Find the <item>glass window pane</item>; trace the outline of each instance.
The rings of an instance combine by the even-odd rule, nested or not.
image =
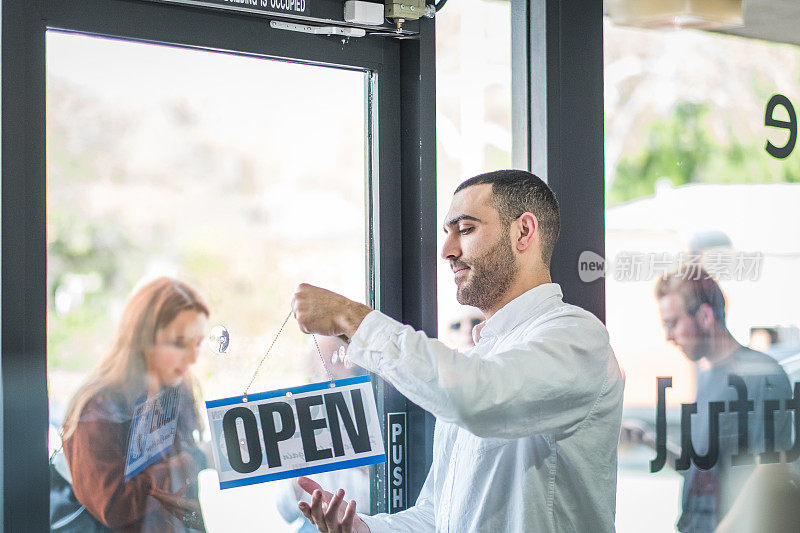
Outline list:
[[[437,220],[442,221],[449,208],[453,193],[459,183],[477,174],[511,167],[511,2],[499,0],[461,0],[449,3],[436,20],[437,62]],[[438,282],[439,338],[448,345],[464,349],[472,345],[472,321],[482,317],[478,310],[456,303],[453,274],[448,263],[438,259]],[[437,224],[438,250],[443,246],[443,235]]]
[[[241,395],[290,309],[292,293],[301,281],[320,285],[367,303],[367,183],[365,149],[365,73],[211,52],[47,32],[48,381],[53,435],[67,419],[66,454],[76,493],[92,514],[108,524],[146,531],[182,530],[192,522],[190,501],[176,510],[152,485],[173,493],[189,482],[183,500],[199,500],[208,531],[296,531],[301,523],[291,482],[276,482],[220,492],[215,472],[208,470],[209,435],[202,400]],[[249,391],[255,392],[325,380],[326,375],[313,342],[290,319]],[[174,444],[160,460],[135,448],[136,409],[167,411],[174,398],[180,399]],[[354,469],[340,478],[364,510],[369,508],[367,470]],[[225,324],[230,334],[230,348],[218,356],[205,340],[212,325]],[[126,482],[123,467],[143,454],[156,462]],[[187,286],[156,285],[161,276],[179,279]],[[339,341],[318,339],[328,358]],[[339,375],[353,371],[335,367]],[[69,419],[70,401],[77,401]]]
[[[791,397],[790,383],[800,378],[791,358],[800,352],[800,313],[795,303],[800,293],[794,274],[800,266],[800,242],[795,204],[800,197],[800,149],[781,159],[769,154],[767,142],[783,147],[791,139],[788,129],[769,127],[764,120],[774,94],[783,95],[790,106],[777,106],[774,118],[789,122],[789,107],[800,107],[800,41],[784,43],[785,28],[799,26],[800,10],[769,3],[754,4],[745,14],[744,27],[732,31],[759,38],[746,38],[695,29],[645,29],[622,26],[611,17],[605,23],[606,201],[607,323],[614,349],[627,374],[624,416],[629,432],[648,441],[655,437],[657,376],[672,376],[672,386],[666,390],[666,434],[672,450],[687,452],[681,428],[682,404],[696,404],[697,412],[689,419],[694,448],[701,457],[717,441],[720,453],[710,469],[699,469],[696,462],[650,473],[650,462],[656,455],[651,443],[621,445],[617,513],[617,531],[674,531],[711,531],[719,525],[759,523],[755,530],[775,530],[777,521],[792,524],[787,531],[800,528],[792,509],[780,507],[765,513],[766,495],[791,492],[790,477],[798,475],[796,463],[773,470],[735,464],[741,436],[747,436],[750,456],[768,450],[769,416],[764,401]],[[731,375],[741,376],[754,410],[741,428],[733,404],[739,393],[729,380]],[[772,423],[776,450],[786,450],[791,444],[790,418],[779,410]],[[710,427],[715,402],[725,402],[717,437]],[[657,283],[665,273],[670,280]]]

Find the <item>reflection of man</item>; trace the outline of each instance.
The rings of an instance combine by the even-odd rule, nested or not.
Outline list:
[[[447,236],[442,253],[454,272],[458,302],[480,308],[487,320],[475,328],[476,347],[461,353],[372,309],[320,288],[301,284],[294,297],[295,315],[303,331],[352,337],[347,356],[351,361],[381,375],[406,396],[437,416],[432,466],[415,506],[394,515],[355,516],[355,501],[344,504],[342,490],[331,495],[302,477],[299,484],[313,496],[311,505],[300,503],[301,510],[322,531],[477,531],[498,532],[543,531],[614,531],[616,448],[620,425],[623,379],[602,323],[587,311],[563,302],[560,287],[550,281],[549,262],[560,228],[557,202],[551,190],[538,178],[524,171],[499,171],[471,178],[456,189],[444,226]]]
[[[777,343],[777,331],[775,328],[761,327],[751,327],[750,334],[749,347],[755,350],[767,353],[773,345]]]
[[[697,380],[697,413],[692,416],[691,433],[693,446],[698,455],[705,455],[709,445],[709,402],[724,401],[726,407],[738,398],[736,389],[729,384],[729,376],[733,374],[741,376],[746,384],[748,399],[754,401],[754,412],[750,413],[747,426],[750,453],[764,452],[764,399],[791,398],[790,382],[781,367],[769,356],[743,346],[737,342],[726,327],[725,299],[717,283],[700,269],[690,272],[674,273],[663,276],[657,284],[656,293],[667,340],[675,344],[690,361],[702,363]],[[739,453],[737,413],[728,411],[720,414],[719,459],[715,466],[707,470],[700,470],[692,463],[688,470],[683,470],[684,480],[681,517],[676,527],[683,532],[712,532],[729,509],[754,467],[750,465],[732,465],[731,456]],[[788,419],[779,413],[775,418],[777,450],[786,449],[789,437]],[[674,466],[674,456],[670,462]]]
[[[476,308],[468,306],[462,306],[447,324],[447,328],[443,337],[439,339],[450,347],[461,351],[465,351],[475,345],[473,334],[474,328],[483,321],[483,314]]]

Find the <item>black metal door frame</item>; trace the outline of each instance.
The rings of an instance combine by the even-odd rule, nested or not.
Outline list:
[[[513,158],[515,167],[529,169],[547,182],[559,199],[562,223],[560,237],[551,262],[552,279],[561,285],[565,300],[589,310],[605,322],[605,278],[586,283],[580,279],[578,265],[580,254],[587,250],[605,256],[603,53],[603,3],[595,0],[512,0],[512,104]]]
[[[2,219],[0,270],[1,313],[0,408],[0,444],[3,520],[0,531],[48,531],[49,479],[47,448],[48,408],[46,378],[46,232],[45,31],[54,29],[178,46],[208,49],[369,71],[367,113],[376,135],[368,135],[373,205],[372,222],[375,277],[375,305],[385,313],[436,336],[435,267],[436,242],[434,21],[428,19],[408,27],[419,32],[419,39],[353,38],[345,43],[339,38],[270,29],[265,16],[146,0],[6,0],[2,2]],[[408,413],[409,500],[414,502],[431,460],[432,418],[380,380],[376,380],[380,412],[401,411]],[[386,473],[381,467],[374,469],[372,478],[373,512],[385,511]],[[317,4],[343,6],[339,0],[316,0]]]

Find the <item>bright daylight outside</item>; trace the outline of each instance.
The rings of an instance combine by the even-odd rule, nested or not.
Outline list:
[[[767,354],[761,361],[772,369],[765,373],[781,382],[779,398],[791,397],[781,364],[791,382],[800,379],[794,359],[800,351],[800,289],[794,278],[800,263],[800,237],[796,206],[800,198],[800,153],[777,159],[766,151],[768,141],[781,148],[787,144],[788,130],[765,127],[765,113],[786,122],[790,111],[781,104],[767,112],[775,95],[782,95],[796,109],[800,102],[800,50],[798,46],[696,30],[656,30],[619,27],[607,20],[605,26],[606,321],[615,352],[626,373],[623,426],[643,431],[651,438],[655,435],[657,376],[672,377],[672,387],[665,390],[668,443],[681,445],[681,405],[697,401],[699,411],[691,423],[697,453],[707,453],[702,440],[709,423],[704,408],[734,391],[716,377],[721,367],[709,364],[709,358],[691,361],[700,351],[687,344],[665,304],[670,289],[655,289],[660,276],[676,270],[687,280],[710,278],[698,291],[704,298],[718,286],[725,302],[714,303],[733,341]],[[662,468],[652,474],[650,461],[657,455],[651,446],[623,443],[619,453],[617,531],[641,531],[641,524],[648,523],[648,531],[674,531],[680,518],[682,530],[706,531],[705,515],[742,517],[734,500],[745,488],[749,467],[730,467],[731,446],[725,428],[735,414],[721,415],[719,463],[709,470]],[[750,414],[751,450],[763,451],[763,416]],[[750,384],[750,397],[762,410],[764,397]],[[787,432],[786,420],[776,417],[776,433]],[[753,498],[752,488],[742,498]]]
[[[783,363],[789,378],[796,381],[800,346],[800,290],[792,278],[800,264],[800,237],[794,206],[800,202],[800,152],[780,160],[766,153],[765,144],[786,145],[788,130],[765,127],[765,111],[774,94],[784,95],[797,111],[800,101],[800,50],[798,46],[695,30],[636,29],[619,26],[606,19],[604,36],[605,76],[606,288],[607,325],[615,352],[626,372],[624,415],[627,425],[652,433],[655,429],[657,376],[673,376],[672,386],[665,394],[669,441],[680,443],[680,404],[695,401],[698,375],[705,368],[688,360],[676,345],[666,340],[655,292],[659,275],[701,259],[706,270],[713,273],[726,299],[727,326],[737,342],[764,352]],[[447,210],[454,188],[471,175],[511,166],[510,2],[467,0],[448,6],[448,16],[437,21],[437,75],[438,209],[441,220]],[[651,474],[650,463],[657,453],[649,446],[625,442],[619,449],[616,530],[638,532],[646,522],[648,531],[675,531],[682,509],[683,476],[667,466]],[[457,347],[471,346],[471,328],[482,319],[477,311],[456,305],[451,271],[439,262],[439,337]],[[789,121],[788,110],[777,105],[774,119]]]
[[[111,371],[102,361],[124,341],[125,321],[147,320],[136,314],[135,296],[156,298],[154,285],[165,275],[182,281],[177,291],[196,302],[178,335],[180,349],[197,351],[178,394],[193,423],[177,429],[187,443],[187,456],[175,469],[191,478],[191,495],[208,531],[300,531],[305,525],[297,509],[295,488],[285,480],[221,491],[208,451],[210,435],[203,402],[242,394],[290,310],[291,295],[300,281],[326,286],[369,305],[369,213],[365,145],[365,73],[49,31],[47,35],[47,103],[48,379],[51,453],[60,450],[60,432],[75,401],[88,403],[101,416],[116,417],[121,402],[132,400],[119,384],[101,401],[82,392]],[[605,20],[606,310],[611,343],[626,374],[624,426],[640,438],[620,441],[616,525],[619,532],[673,531],[684,510],[710,505],[729,511],[747,479],[727,479],[725,459],[709,475],[666,467],[651,473],[656,427],[657,377],[672,376],[672,386],[664,391],[667,442],[681,443],[681,406],[705,395],[713,368],[690,357],[655,290],[661,274],[701,264],[725,298],[717,313],[736,342],[768,354],[790,381],[800,380],[800,289],[793,279],[800,266],[800,147],[783,159],[769,154],[765,147],[786,145],[786,129],[765,127],[765,111],[775,95],[774,120],[787,122],[800,107],[800,46],[695,30],[632,29]],[[511,3],[504,0],[453,0],[437,19],[437,216],[443,219],[456,185],[475,174],[511,166]],[[307,337],[289,320],[251,386],[253,392],[326,381],[320,354],[338,351],[339,339]],[[464,350],[472,344],[471,329],[483,319],[477,310],[457,305],[449,266],[437,256],[439,336],[446,344]],[[335,474],[359,502],[369,502],[369,469],[364,466]],[[222,354],[207,342],[189,347],[218,324],[228,329],[230,344]],[[697,489],[728,483],[724,502],[709,501],[714,492]],[[354,376],[359,370],[333,364],[337,377]],[[124,465],[111,465],[121,477]],[[133,366],[124,375],[137,379]]]
[[[203,339],[215,324],[227,327],[231,346],[219,355],[204,341],[191,368],[197,387],[190,394],[199,409],[196,425],[184,429],[200,451],[193,465],[199,478],[195,484],[207,531],[296,531],[301,522],[292,485],[281,481],[221,491],[207,451],[209,436],[202,401],[241,395],[290,310],[291,294],[301,281],[334,288],[354,299],[367,302],[365,133],[364,118],[365,85],[363,73],[215,53],[51,32],[47,33],[48,373],[51,424],[51,452],[58,448],[57,434],[71,401],[83,385],[97,379],[104,357],[111,352],[131,294],[155,295],[150,284],[161,276],[175,277],[197,293],[209,312],[199,336]],[[293,321],[287,324],[249,391],[257,392],[327,380],[312,336],[303,335]],[[368,503],[367,467],[350,470],[348,483]],[[318,337],[320,348],[329,356],[342,342]],[[117,394],[96,407],[102,415],[117,408]],[[94,438],[87,444],[102,451],[106,443]],[[262,509],[257,524],[249,514],[253,507]],[[357,369],[331,368],[340,377]]]

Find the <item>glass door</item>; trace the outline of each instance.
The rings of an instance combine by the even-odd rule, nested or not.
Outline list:
[[[114,527],[142,527],[156,531],[206,528],[211,531],[299,529],[293,486],[280,482],[220,491],[209,461],[209,432],[202,401],[322,381],[328,378],[319,354],[337,377],[360,372],[329,361],[341,341],[304,336],[288,317],[294,289],[303,281],[330,289],[435,333],[435,302],[421,301],[435,275],[430,262],[400,261],[401,255],[436,239],[418,239],[419,223],[435,219],[434,180],[419,185],[421,170],[435,168],[433,125],[420,120],[432,106],[433,21],[405,26],[404,41],[354,32],[308,33],[305,26],[271,25],[271,18],[292,18],[293,14],[245,13],[172,3],[89,0],[80,4],[6,2],[3,20],[3,158],[2,390],[3,524],[11,530],[46,530],[49,500],[71,479],[91,514]],[[146,484],[163,498],[143,497],[127,463],[141,456],[141,442],[130,440],[140,406],[157,409],[162,421],[177,413],[181,449]],[[430,429],[422,412],[373,376],[382,430],[386,412],[409,412],[408,492],[414,496],[424,478]],[[386,488],[384,467],[348,471],[346,482],[364,512],[386,510]],[[337,25],[342,3],[324,0],[310,5],[315,18]],[[229,347],[220,354],[207,341],[220,324],[227,329]],[[286,325],[249,388],[259,363],[286,319]],[[423,279],[424,283],[403,285],[403,279]]]
[[[163,394],[177,386],[180,402],[177,439],[191,456],[186,465],[170,455],[171,472],[162,480],[174,493],[190,478],[185,498],[198,498],[208,531],[293,531],[302,521],[292,480],[221,491],[208,453],[210,435],[202,401],[241,395],[290,310],[292,292],[303,281],[373,304],[368,238],[370,203],[365,106],[369,73],[52,31],[47,34],[47,89],[48,381],[52,454],[60,447],[59,431],[66,431],[64,450],[75,491],[89,510],[108,525],[140,523],[144,531],[181,525],[165,503],[146,498],[152,467],[130,478],[131,455],[148,454],[130,439],[138,401],[155,377],[159,383],[149,394]],[[327,380],[320,354],[337,378],[357,372],[329,359],[343,343],[336,338],[318,338],[318,346],[290,320],[249,388],[251,393]],[[364,467],[328,476],[346,487],[364,511],[369,510],[369,471]],[[169,312],[169,298],[186,297],[196,304],[201,318],[184,326]],[[213,325],[225,325],[230,344],[224,352],[207,340]],[[167,335],[156,340],[155,354],[137,352],[133,335]],[[156,321],[140,330],[128,322],[147,321],[152,314]],[[259,519],[254,521],[248,509],[259,508]]]

